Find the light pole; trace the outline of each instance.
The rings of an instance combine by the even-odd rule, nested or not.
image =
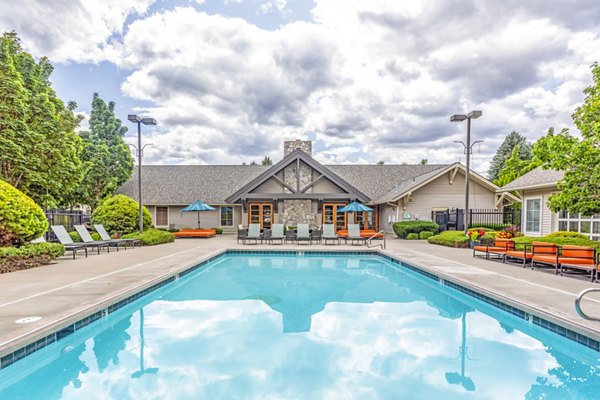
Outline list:
[[[128,115],[128,119],[130,122],[137,123],[138,131],[138,146],[130,145],[135,148],[138,158],[138,191],[139,213],[139,229],[140,233],[143,233],[143,215],[142,192],[142,163],[143,149],[147,146],[141,147],[141,124],[148,125],[156,125],[156,119],[147,117],[143,118],[139,116],[134,114],[135,115]]]
[[[451,116],[450,121],[453,122],[461,122],[467,119],[467,137],[466,144],[461,141],[458,141],[465,147],[466,159],[465,186],[465,199],[464,222],[464,231],[466,235],[468,228],[468,221],[469,199],[469,185],[470,163],[470,155],[472,151],[471,138],[470,139],[471,131],[471,120],[479,118],[482,114],[482,111],[476,110],[477,111],[472,111],[467,114],[455,114]],[[480,141],[476,141],[473,145],[482,142]]]

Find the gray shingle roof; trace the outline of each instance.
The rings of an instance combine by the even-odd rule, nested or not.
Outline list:
[[[543,170],[540,166],[504,186],[499,190],[502,191],[521,190],[531,187],[542,187],[556,185],[557,182],[563,178],[564,172],[555,170]]]
[[[197,200],[201,200],[209,204],[224,204],[224,199],[253,179],[269,167],[263,166],[241,165],[142,165],[142,196],[145,204],[156,205],[188,205]],[[137,167],[131,178],[121,186],[117,192],[137,199],[138,184]]]
[[[143,199],[145,204],[156,205],[188,205],[197,200],[201,200],[209,204],[224,204],[226,198],[258,176],[269,167],[263,166],[239,165],[147,165],[142,167],[142,177]],[[326,165],[326,167],[373,200],[377,200],[395,189],[404,187],[427,178],[448,165]],[[118,192],[137,199],[137,167],[131,178],[119,188]]]
[[[387,193],[401,185],[404,182],[412,181],[412,179],[427,173],[446,167],[448,165],[422,165],[329,165],[326,167],[354,186],[373,200],[377,200]]]

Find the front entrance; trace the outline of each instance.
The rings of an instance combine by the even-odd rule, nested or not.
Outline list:
[[[248,207],[249,211],[249,223],[256,223],[260,224],[261,228],[270,229],[272,224],[273,212],[273,203],[249,203]]]
[[[337,213],[338,209],[343,207],[347,204],[343,203],[324,203],[323,205],[322,216],[323,224],[334,224],[335,229],[336,233],[339,230],[345,230],[347,221],[346,218],[346,213]]]

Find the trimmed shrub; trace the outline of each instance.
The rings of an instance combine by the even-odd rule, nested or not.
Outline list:
[[[0,247],[0,273],[4,273],[36,267],[47,264],[56,258],[63,255],[65,250],[63,245],[55,243],[36,243],[18,247]]]
[[[438,235],[432,236],[427,239],[429,243],[441,245],[450,247],[465,248],[469,247],[470,238],[461,231],[444,231]]]
[[[423,231],[419,233],[419,239],[427,239],[432,236],[434,236],[434,233],[430,231]]]
[[[406,236],[406,240],[418,240],[419,238],[419,234],[415,233],[408,233]]]
[[[561,237],[559,236],[549,237],[549,235],[544,237],[533,237],[525,236],[514,238],[516,250],[523,250],[523,244],[530,243],[535,242],[533,241],[539,242],[554,243],[558,245],[575,245],[580,246],[595,247],[600,249],[600,242],[596,241],[589,240],[588,238],[584,239],[577,237]]]
[[[505,223],[498,223],[494,224],[494,223],[485,224],[477,223],[479,224],[474,224],[469,226],[469,229],[484,229],[495,230],[499,231],[511,226],[511,224]]]
[[[42,209],[29,197],[22,192],[6,182],[0,180],[0,246],[7,246],[26,242],[41,236],[48,228],[48,221]]]
[[[583,234],[577,232],[563,231],[559,231],[555,232],[545,236],[547,238],[563,237],[564,238],[576,238],[589,240],[589,237]]]
[[[210,228],[214,230],[215,230],[216,234],[219,235],[223,233],[223,229],[221,228]]]
[[[489,244],[487,243],[491,244],[495,243],[496,237],[497,236],[493,233],[490,233],[486,234],[480,238],[480,241],[482,245]]]
[[[69,234],[69,235],[74,242],[78,243],[83,241],[77,231],[72,231],[67,233]],[[90,232],[92,239],[97,241],[101,240],[100,235],[96,232]]]
[[[395,234],[400,238],[405,238],[410,233],[414,233],[418,234],[423,231],[430,231],[436,233],[439,231],[439,225],[433,222],[427,221],[403,221],[401,222],[397,222],[393,224],[393,229]]]
[[[102,224],[109,234],[118,233],[120,236],[137,231],[139,227],[139,206],[137,202],[131,198],[124,195],[116,195],[106,199],[105,198],[92,214],[92,224]],[[146,207],[143,207],[143,219],[144,231],[152,226],[152,218]]]
[[[124,238],[130,238],[141,239],[142,243],[148,246],[155,245],[172,242],[175,240],[175,236],[172,233],[151,228],[151,229],[145,230],[143,234],[138,231],[125,235]]]

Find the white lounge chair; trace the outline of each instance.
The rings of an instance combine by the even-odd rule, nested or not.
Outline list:
[[[335,228],[333,224],[324,224],[323,227],[323,234],[322,238],[324,239],[326,245],[328,244],[328,240],[332,241],[336,241],[339,246],[340,242],[340,238],[335,232]]]
[[[311,244],[311,238],[310,234],[309,225],[307,224],[298,224],[297,227],[297,235],[296,239],[299,245],[301,241],[308,241],[308,244]]]
[[[361,243],[363,246],[366,242],[366,238],[360,236],[360,225],[358,224],[348,224],[348,235],[347,240],[350,240],[352,245],[354,245],[354,242],[358,241],[360,245]]]

